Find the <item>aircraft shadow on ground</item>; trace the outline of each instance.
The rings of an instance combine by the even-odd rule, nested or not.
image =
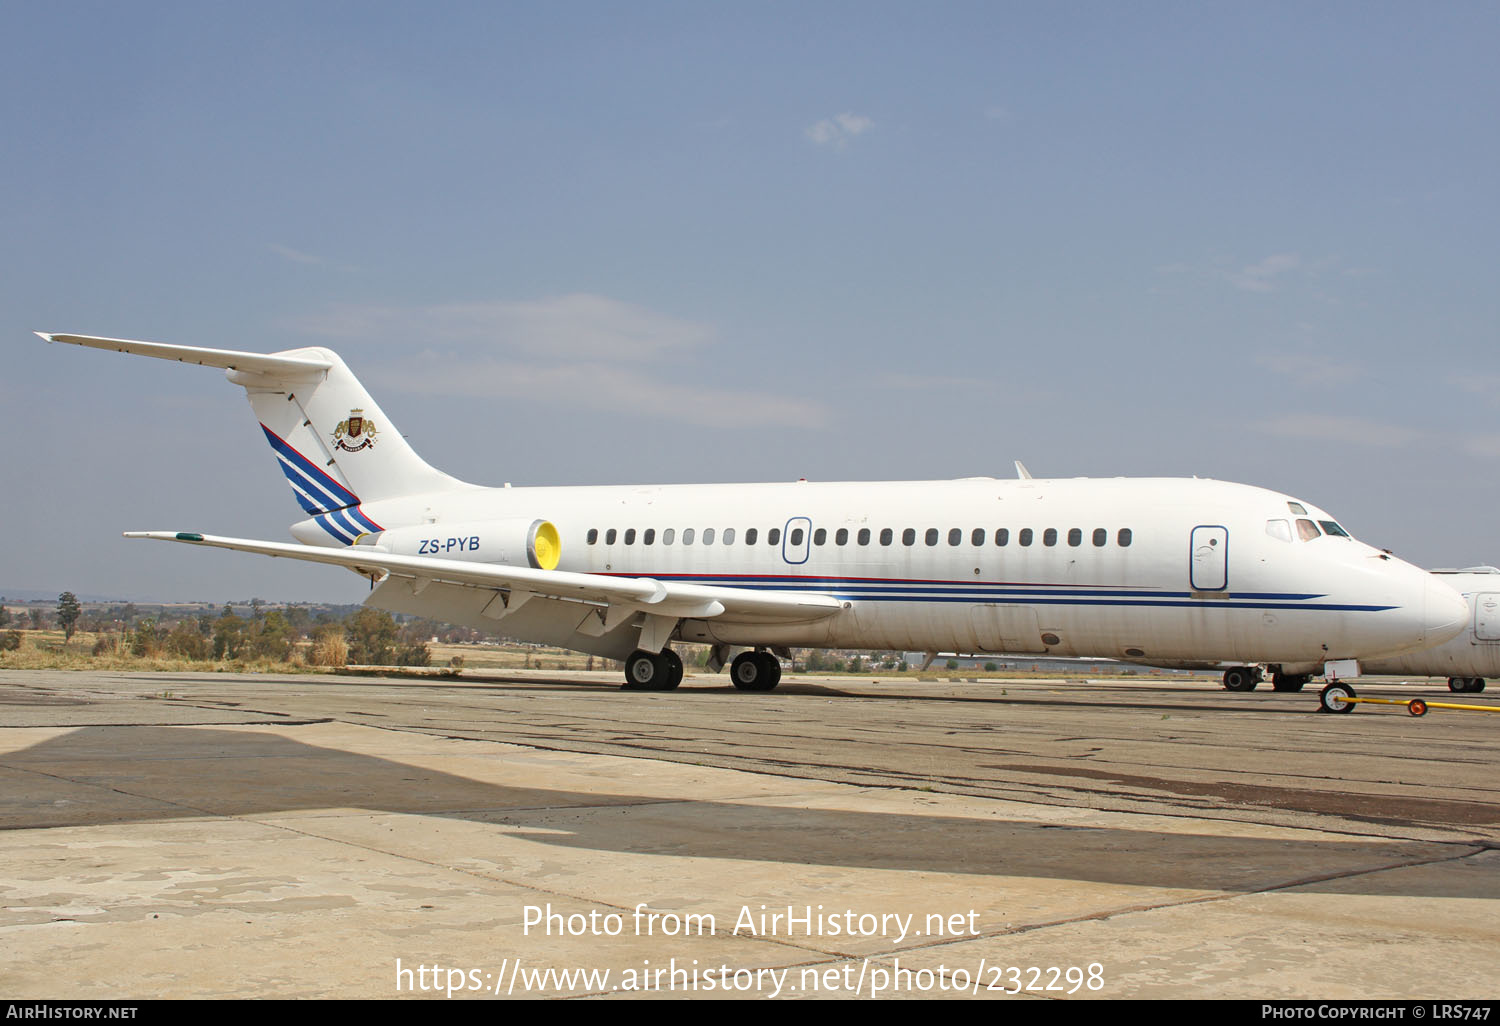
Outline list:
[[[1320,884],[1317,878],[1393,866],[1424,856],[1443,857],[1438,849],[1416,852],[1397,841],[1245,836],[1238,830],[1217,835],[1043,823],[989,816],[965,817],[851,809],[804,808],[768,800],[725,801],[678,795],[586,792],[484,782],[367,755],[309,745],[269,731],[192,727],[87,727],[0,757],[0,772],[11,779],[0,799],[0,829],[37,829],[211,817],[266,818],[291,812],[351,808],[492,824],[507,837],[578,850],[756,861],[803,867],[827,866],[1247,893],[1307,880],[1310,887],[1352,893],[1448,896],[1430,882],[1437,874],[1348,875]]]

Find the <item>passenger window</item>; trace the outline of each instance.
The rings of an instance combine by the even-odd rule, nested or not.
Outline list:
[[[1008,529],[1002,528],[995,531],[995,545],[1002,547],[1007,546],[1009,539],[1009,533]]]
[[[789,537],[789,544],[794,547],[802,545],[804,535],[804,530],[799,527],[791,531]]]
[[[758,530],[754,528],[751,528],[746,530],[745,539],[745,545],[754,545],[756,542],[758,534]]]
[[[984,545],[986,532],[984,528],[975,528],[971,533],[971,545],[976,547]]]
[[[813,539],[814,545],[823,546],[826,542],[827,536],[826,529],[819,528],[814,530]]]
[[[690,546],[694,543],[695,529],[689,528],[683,530],[682,537],[682,543],[686,546]]]
[[[1095,547],[1104,547],[1107,543],[1107,531],[1101,527],[1093,531],[1092,538],[1092,542]]]
[[[624,544],[629,545],[635,544],[636,530],[632,528],[625,531],[624,538]]]
[[[1350,537],[1346,531],[1336,523],[1331,521],[1318,521],[1327,535],[1341,537]]]
[[[1026,547],[1031,546],[1033,539],[1033,532],[1031,528],[1021,529],[1018,535],[1018,542],[1021,546]]]
[[[1320,537],[1321,533],[1316,525],[1313,521],[1305,519],[1299,519],[1296,521],[1299,537],[1304,541],[1309,541]]]
[[[715,529],[710,528],[704,530],[702,534],[702,544],[707,545],[713,545],[715,534]]]
[[[915,544],[916,536],[915,529],[908,528],[903,530],[902,541],[905,546],[911,546]]]
[[[948,542],[950,546],[957,546],[961,544],[963,533],[961,529],[955,528],[949,530],[948,535]]]
[[[892,529],[886,528],[881,531],[880,538],[880,544],[883,546],[890,546],[893,542],[894,537]]]
[[[857,537],[857,544],[860,546],[868,546],[871,539],[871,531],[867,528],[859,530]]]
[[[722,544],[726,545],[732,545],[735,537],[735,528],[728,528],[723,530],[722,539]]]
[[[841,528],[836,532],[835,539],[836,546],[844,546],[848,544],[849,533],[847,529]]]
[[[1072,547],[1077,547],[1081,545],[1082,541],[1082,529],[1074,528],[1069,531],[1067,538],[1068,544]]]
[[[607,545],[611,545],[615,544],[617,535],[616,529],[607,529],[605,540]]]
[[[664,546],[669,546],[673,544],[675,539],[675,529],[668,528],[662,531],[662,542]]]
[[[650,545],[654,544],[655,538],[655,529],[646,529],[643,533],[643,545]]]
[[[768,530],[768,545],[774,546],[780,543],[781,532],[779,528],[773,528]]]
[[[1283,519],[1271,519],[1266,522],[1266,533],[1273,538],[1289,543],[1293,540],[1289,522]]]
[[[925,531],[925,542],[927,546],[934,546],[938,544],[939,538],[939,531],[935,528],[930,528]]]
[[[599,533],[598,529],[590,529],[587,533],[587,544],[592,545],[597,544]]]
[[[1058,533],[1056,529],[1049,528],[1044,531],[1043,540],[1044,545],[1049,547],[1057,545]]]
[[[1117,542],[1120,547],[1129,547],[1133,539],[1133,533],[1131,529],[1127,528],[1123,528],[1119,530],[1117,537]]]

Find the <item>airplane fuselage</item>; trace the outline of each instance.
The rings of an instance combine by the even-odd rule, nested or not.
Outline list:
[[[557,570],[778,592],[818,592],[842,599],[840,612],[817,621],[783,624],[723,618],[681,619],[676,638],[729,645],[1026,653],[1154,661],[1201,660],[1317,666],[1330,659],[1371,657],[1432,644],[1458,630],[1451,596],[1430,587],[1424,572],[1350,537],[1323,531],[1304,541],[1296,521],[1331,522],[1333,518],[1284,495],[1249,486],[1199,479],[982,480],[948,481],[466,489],[363,505],[362,513],[378,530],[361,539],[395,554],[525,564],[524,529],[540,520],[557,528]],[[637,644],[630,629],[586,634],[548,603],[533,603],[498,626],[482,596],[454,589],[437,596],[399,583],[377,589],[371,603],[623,659]],[[307,544],[346,545],[354,528],[315,517],[295,526],[293,534]]]

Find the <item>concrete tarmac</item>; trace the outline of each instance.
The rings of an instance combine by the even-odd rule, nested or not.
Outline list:
[[[1438,710],[1416,720],[1399,707],[1363,705],[1347,716],[1317,713],[1317,694],[1227,693],[1215,684],[1152,679],[974,682],[790,677],[772,694],[736,693],[722,676],[690,676],[676,693],[621,692],[615,674],[539,672],[463,678],[0,671],[0,998],[54,998],[727,996],[1053,999],[1128,998],[1494,999],[1500,991],[1500,815],[1495,715]],[[1500,705],[1488,696],[1451,696],[1443,685],[1360,684],[1360,694]]]

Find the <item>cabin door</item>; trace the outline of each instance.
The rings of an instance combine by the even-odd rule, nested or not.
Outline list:
[[[1193,591],[1219,591],[1227,588],[1227,529],[1221,526],[1198,526],[1192,529],[1190,547],[1190,586]]]
[[[1500,641],[1500,593],[1479,593],[1474,596],[1475,618],[1474,623],[1476,640],[1480,642],[1491,642]]]

